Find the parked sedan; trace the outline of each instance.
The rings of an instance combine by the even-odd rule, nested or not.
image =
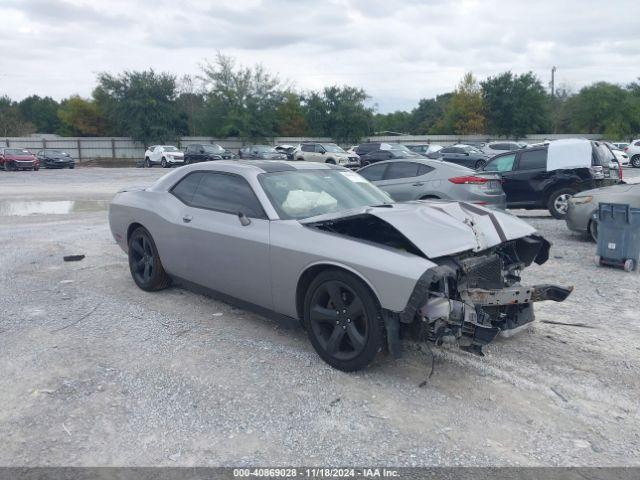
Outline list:
[[[242,159],[249,159],[272,160],[286,160],[288,156],[284,153],[278,152],[274,147],[267,145],[250,145],[242,147],[239,151],[239,157]]]
[[[186,164],[197,163],[206,161],[210,161],[227,159],[231,159],[235,157],[233,153],[216,144],[191,144],[186,147],[184,158]]]
[[[567,213],[565,218],[567,226],[570,230],[582,233],[587,234],[595,241],[597,240],[597,222],[593,220],[593,216],[597,211],[599,203],[615,203],[628,204],[633,207],[640,208],[640,184],[621,184],[580,192],[569,199]]]
[[[446,338],[473,353],[481,354],[482,346],[492,341],[501,331],[512,330],[533,321],[533,302],[544,300],[564,301],[572,289],[548,285],[521,286],[519,272],[532,263],[542,264],[548,259],[550,244],[527,223],[511,215],[462,202],[421,202],[393,203],[390,197],[358,174],[338,166],[308,162],[252,161],[222,161],[185,166],[166,175],[147,188],[126,189],[115,196],[109,208],[110,229],[118,245],[127,253],[132,280],[143,290],[161,290],[177,278],[204,287],[225,299],[273,315],[300,319],[318,355],[335,368],[350,371],[366,367],[385,346],[395,356],[400,355],[400,334],[440,343]]]
[[[444,199],[462,201],[483,205],[494,206],[502,209],[506,208],[506,196],[503,191],[499,176],[490,174],[478,173],[468,168],[437,160],[423,159],[406,159],[379,162],[360,169],[358,173],[386,192],[396,201],[401,201],[431,199]]]
[[[428,156],[428,154],[434,153],[442,149],[443,146],[435,144],[410,144],[405,146],[410,150],[414,152],[424,156]]]
[[[489,157],[508,151],[518,150],[523,148],[527,148],[528,145],[526,143],[511,141],[497,141],[493,142],[490,142],[481,147],[481,151]]]
[[[0,168],[2,168],[6,171],[21,170],[33,170],[37,171],[39,168],[39,162],[37,157],[27,149],[17,148],[10,148],[0,148]]]
[[[37,152],[36,155],[39,161],[41,167],[48,168],[67,168],[71,169],[75,168],[75,162],[71,155],[65,152],[59,150],[45,149]]]
[[[457,144],[458,145],[447,146],[440,150],[428,155],[429,158],[442,160],[448,162],[460,165],[477,170],[482,169],[486,164],[489,157],[479,149],[471,145]]]
[[[417,153],[413,152],[402,146],[395,147],[397,148],[375,150],[363,155],[360,159],[360,164],[364,166],[379,162],[388,160],[409,158],[418,159],[424,158],[423,156]]]
[[[145,153],[144,166],[150,168],[154,165],[160,164],[164,169],[175,165],[184,165],[184,153],[174,146],[170,145],[155,145],[148,148]]]

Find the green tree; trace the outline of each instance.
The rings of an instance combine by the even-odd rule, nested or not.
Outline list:
[[[18,108],[23,118],[35,126],[37,133],[56,133],[60,127],[60,120],[57,114],[59,106],[59,103],[51,97],[41,97],[37,95],[31,95],[18,103]]]
[[[153,142],[163,142],[174,141],[178,135],[186,133],[187,128],[184,116],[180,116],[176,102],[177,91],[176,76],[166,73],[157,73],[152,70],[146,71],[126,71],[118,76],[107,73],[98,74],[98,84],[93,93],[96,104],[104,114],[107,121],[109,134],[128,136],[141,142],[146,146]]]
[[[106,134],[106,127],[104,117],[98,105],[94,101],[81,98],[82,97],[76,95],[62,101],[58,110],[58,116],[61,123],[58,131],[64,135],[71,136],[102,136]]]
[[[206,117],[205,124],[208,132],[216,136],[238,136],[245,139],[263,139],[276,136],[278,120],[277,113],[278,107],[285,101],[285,88],[277,77],[270,74],[260,65],[253,67],[237,67],[233,58],[218,54],[214,63],[208,62],[201,67],[203,74],[200,78],[204,82],[206,105]]]
[[[385,114],[377,113],[374,117],[374,128],[375,132],[384,132],[386,131],[409,134],[413,129],[413,117],[411,113],[406,111],[397,111]]]
[[[300,96],[293,92],[287,92],[283,102],[277,108],[277,131],[280,136],[289,136],[294,137],[307,135],[308,129],[301,102]]]
[[[35,128],[34,125],[24,119],[19,110],[17,103],[13,101],[7,96],[2,96],[0,99],[0,135],[4,137],[15,136],[23,136],[35,132]]]
[[[481,133],[485,131],[484,102],[483,101],[482,92],[477,81],[471,72],[466,73],[453,94],[444,112],[443,116],[437,125],[438,130],[442,133],[468,134]]]
[[[321,92],[312,92],[306,95],[304,99],[307,122],[312,135],[330,137],[340,143],[347,143],[359,141],[362,137],[371,133],[373,124],[373,109],[366,106],[365,102],[369,97],[363,89],[347,86],[333,86],[324,88]]]
[[[436,125],[443,116],[446,109],[453,96],[453,93],[447,93],[439,95],[434,99],[421,99],[415,109],[411,111],[412,121],[411,133],[416,134],[421,134],[436,133]]]
[[[185,75],[180,79],[176,101],[178,113],[186,124],[186,134],[192,136],[198,136],[204,132],[204,127],[205,103],[204,94],[198,86],[195,79],[189,75]]]
[[[565,105],[565,111],[570,120],[570,127],[574,132],[587,133],[602,133],[606,138],[618,139],[627,138],[638,131],[637,119],[640,112],[640,101],[634,98],[632,85],[627,88],[605,82],[599,82],[581,89],[578,94],[568,99]]]
[[[483,96],[485,104],[485,114],[489,132],[498,135],[521,137],[529,133],[542,133],[549,128],[550,122],[548,97],[543,86],[538,78],[531,72],[520,75],[515,75],[510,72],[506,72],[494,77],[490,77],[485,81],[481,83]]]

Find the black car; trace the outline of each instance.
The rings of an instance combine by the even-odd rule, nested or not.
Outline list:
[[[265,145],[248,145],[243,147],[239,150],[238,154],[241,159],[250,159],[273,160],[287,160],[287,155],[276,150],[273,146]]]
[[[361,157],[375,151],[381,150],[382,142],[368,142],[359,144],[354,152]]]
[[[374,163],[387,160],[402,159],[408,158],[417,159],[424,158],[423,156],[404,148],[394,148],[390,149],[378,150],[362,155],[360,158],[360,165],[365,166]]]
[[[72,169],[75,168],[75,162],[71,155],[63,151],[48,149],[44,149],[39,151],[38,151],[36,155],[40,163],[40,167],[47,168],[68,168]]]
[[[235,157],[233,153],[216,144],[191,144],[186,147],[184,158],[184,163],[187,164],[216,160],[231,159]]]
[[[477,170],[482,168],[487,162],[488,156],[476,147],[469,145],[464,145],[460,144],[446,147],[427,155],[428,158],[436,159],[460,165]]]
[[[580,139],[557,140],[548,144],[500,154],[491,158],[483,169],[486,172],[496,173],[501,176],[504,191],[507,197],[507,208],[537,209],[546,208],[556,218],[560,219],[565,217],[569,198],[580,191],[611,185],[619,182],[617,169],[610,168],[615,159],[614,155],[604,143]]]

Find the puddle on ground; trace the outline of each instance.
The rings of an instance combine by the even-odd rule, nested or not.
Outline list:
[[[87,200],[65,201],[17,201],[11,200],[9,201],[0,201],[0,216],[16,216],[45,215],[54,214],[63,215],[75,213],[103,211],[108,209],[109,201],[91,201]]]

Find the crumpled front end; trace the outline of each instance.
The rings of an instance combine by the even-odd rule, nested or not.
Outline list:
[[[399,321],[415,338],[441,344],[456,344],[468,351],[482,355],[482,346],[488,344],[500,333],[509,336],[534,320],[533,303],[546,300],[563,301],[571,292],[573,288],[545,284],[532,286],[521,285],[520,272],[532,263],[542,264],[547,261],[550,245],[543,237],[534,234],[501,244],[491,249],[476,253],[468,253],[437,259],[438,266],[426,271],[417,284],[405,310],[399,315]]]

